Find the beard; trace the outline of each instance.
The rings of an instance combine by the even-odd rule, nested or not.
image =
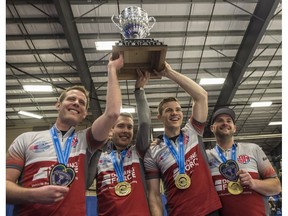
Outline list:
[[[216,130],[215,135],[217,137],[221,139],[227,139],[233,137],[234,133],[233,131],[229,131],[229,133],[225,132],[227,133],[225,133],[220,130]]]

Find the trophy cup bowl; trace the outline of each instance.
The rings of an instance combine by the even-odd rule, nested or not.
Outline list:
[[[122,34],[125,39],[141,39],[146,37],[150,35],[150,31],[153,27],[155,25],[156,21],[154,17],[149,17],[148,19],[148,15],[146,11],[139,7],[133,6],[126,8],[122,11],[120,15],[118,16],[113,15],[111,18],[112,22],[120,29],[120,33]],[[148,25],[152,20],[152,25]]]
[[[117,16],[113,15],[111,18],[112,22],[117,26],[120,32],[124,39],[120,41],[114,45],[112,51],[112,55],[115,59],[119,52],[122,52],[124,56],[124,67],[119,71],[118,78],[123,80],[124,79],[128,80],[133,79],[137,79],[136,67],[143,70],[147,70],[151,73],[150,78],[154,79],[161,78],[154,73],[152,69],[159,70],[163,69],[166,56],[167,49],[167,45],[164,45],[163,43],[150,38],[145,38],[150,35],[150,31],[153,27],[155,25],[156,21],[154,17],[148,17],[148,13],[140,7],[132,6],[126,8]]]

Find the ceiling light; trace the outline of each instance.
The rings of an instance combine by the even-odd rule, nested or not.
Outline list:
[[[115,43],[118,41],[97,41],[99,42],[95,42],[96,50],[112,50],[112,46],[116,44]]]
[[[155,132],[159,132],[164,131],[164,128],[153,128],[154,133]]]
[[[135,113],[135,108],[121,108],[120,112],[121,112],[124,113],[122,112],[131,113]]]
[[[53,90],[51,85],[23,85],[23,87],[25,91],[34,92],[52,92]]]
[[[282,121],[277,121],[279,122],[270,122],[269,125],[282,125]]]
[[[44,117],[42,116],[28,112],[24,111],[19,111],[18,114],[19,114],[31,117],[39,119],[42,119]]]
[[[224,78],[202,78],[201,80],[200,78],[200,83],[198,84],[203,85],[210,85],[223,84],[225,80]]]
[[[253,102],[251,105],[251,107],[267,107],[272,105],[272,102],[270,101],[266,101],[268,102]]]

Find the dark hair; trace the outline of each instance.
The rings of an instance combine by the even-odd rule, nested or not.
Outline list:
[[[163,106],[164,104],[169,102],[174,101],[179,103],[178,99],[174,97],[169,97],[162,99],[163,100],[159,103],[158,108],[158,114],[162,115],[163,110]]]
[[[70,87],[66,89],[63,91],[58,99],[58,102],[63,102],[63,101],[67,95],[67,91],[68,92],[72,90],[78,90],[82,92],[82,94],[83,92],[87,100],[86,109],[88,109],[89,105],[89,93],[85,88],[84,86],[75,85],[75,86]]]

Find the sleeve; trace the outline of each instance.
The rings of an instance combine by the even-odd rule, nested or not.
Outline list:
[[[203,136],[205,125],[206,127],[206,122],[204,122],[202,123],[196,120],[192,117],[191,123],[193,127],[197,132],[200,136]]]
[[[196,120],[192,117],[191,117],[183,129],[183,131],[185,131],[189,130],[189,128],[194,130],[199,136],[203,137],[204,129],[206,125],[206,122],[204,122],[202,123]]]
[[[138,128],[136,138],[136,147],[137,151],[141,158],[143,158],[150,144],[150,137],[151,117],[150,110],[145,93],[144,89],[140,89],[134,92],[137,105],[138,123]]]
[[[25,162],[25,154],[26,150],[25,139],[26,141],[29,137],[24,133],[19,136],[13,141],[8,150],[8,152],[6,162],[6,168],[12,168],[17,169],[21,172],[22,172]]]
[[[158,178],[161,178],[160,170],[159,169],[156,162],[153,157],[152,154],[151,148],[149,148],[146,153],[144,159],[145,176],[146,180]]]
[[[268,158],[264,152],[261,148],[261,147],[255,144],[252,144],[256,146],[255,147],[254,152],[255,150],[256,159],[258,166],[258,171],[261,177],[261,178],[265,179],[267,178],[276,177],[277,175],[277,174],[273,167]]]
[[[102,148],[105,144],[107,141],[108,140],[99,141],[94,139],[93,135],[92,134],[92,130],[90,126],[89,128],[84,130],[85,131],[86,131],[87,148],[91,153],[92,154],[93,154],[98,150],[102,150]]]

